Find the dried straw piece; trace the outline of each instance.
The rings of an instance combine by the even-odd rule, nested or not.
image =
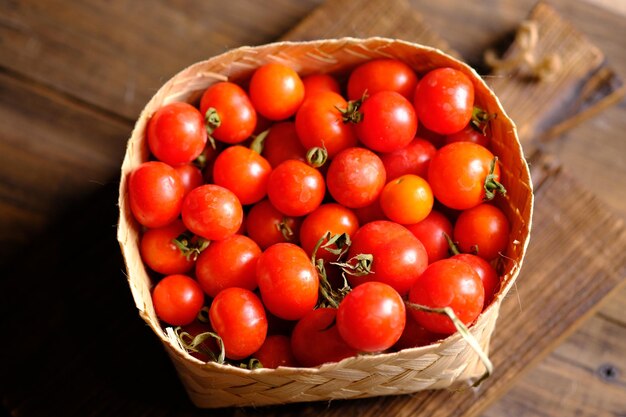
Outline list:
[[[359,64],[371,59],[389,57],[400,59],[422,74],[433,68],[448,66],[462,71],[472,79],[475,87],[477,105],[497,116],[489,122],[492,135],[492,149],[502,164],[501,180],[508,190],[507,195],[496,200],[511,222],[511,238],[503,258],[504,277],[500,291],[493,302],[471,327],[470,331],[484,352],[488,353],[489,345],[502,300],[513,285],[521,267],[530,234],[533,196],[530,178],[513,122],[507,117],[498,100],[481,79],[470,67],[436,49],[402,41],[382,38],[356,39],[342,39],[305,42],[282,42],[256,47],[242,47],[188,67],[163,85],[142,111],[130,138],[122,168],[119,199],[120,213],[118,237],[128,271],[128,282],[140,315],[161,340],[192,400],[199,407],[213,407],[261,405],[402,394],[428,389],[445,388],[463,384],[483,374],[485,369],[479,357],[458,333],[429,346],[404,350],[394,353],[358,356],[315,368],[289,368],[248,370],[214,363],[203,363],[189,355],[180,345],[173,332],[164,332],[155,314],[150,295],[152,283],[141,260],[138,247],[140,227],[131,216],[128,200],[127,177],[132,170],[149,157],[144,135],[147,122],[156,109],[170,102],[180,100],[195,103],[208,86],[221,80],[245,81],[257,67],[269,62],[283,62],[304,75],[319,72],[345,74]]]

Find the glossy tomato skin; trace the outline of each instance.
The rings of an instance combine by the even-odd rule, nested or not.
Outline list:
[[[406,226],[408,230],[412,233],[421,241],[425,248],[428,256],[429,263],[449,257],[449,244],[446,235],[452,238],[453,234],[453,226],[451,221],[443,214],[436,210],[432,210],[428,216],[420,222]]]
[[[477,255],[489,261],[496,258],[505,251],[509,240],[509,232],[510,228],[508,220],[504,213],[496,207],[490,204],[480,204],[480,205],[464,211],[459,216],[454,227],[454,241],[458,243],[459,251],[466,253],[472,253],[476,252]]]
[[[173,326],[180,326],[189,324],[194,321],[204,304],[204,294],[199,284],[193,279],[185,275],[176,274],[164,277],[155,287],[152,294],[152,298],[156,314],[159,319]]]
[[[243,209],[240,202],[234,194],[226,188],[213,184],[206,184],[191,191],[185,198],[182,209],[182,219],[186,227],[193,233],[209,240],[219,240],[224,239],[236,233],[239,229],[243,221]]]
[[[172,242],[187,230],[182,221],[177,219],[173,222],[160,228],[150,229],[146,230],[141,237],[140,250],[142,260],[154,271],[164,275],[183,274],[191,270],[195,264],[192,260],[187,258],[177,246]]]
[[[272,125],[269,129],[268,135],[265,139],[262,154],[273,168],[285,161],[291,159],[295,159],[306,163],[306,149],[301,143],[296,131],[295,122],[287,121],[289,122],[279,122]]]
[[[416,280],[409,293],[409,301],[418,304],[433,308],[450,307],[461,321],[466,325],[471,324],[482,311],[484,302],[484,289],[480,277],[468,263],[455,259],[444,259],[430,264],[421,276]],[[457,331],[453,323],[447,316],[441,314],[419,311],[411,308],[410,311],[416,321],[429,331],[448,335]]]
[[[380,198],[381,207],[386,216],[391,220],[404,225],[413,224],[424,220],[430,213],[432,209],[434,201],[432,191],[427,181],[421,177],[413,174],[406,174],[387,183],[383,189]]]
[[[291,337],[291,344],[293,353],[300,365],[306,367],[312,367],[331,362],[337,362],[343,359],[354,356],[359,352],[347,344],[340,335],[335,322],[337,313],[337,309],[331,308],[318,308],[309,312],[301,319],[297,323],[293,330]]]
[[[481,204],[486,199],[484,185],[495,156],[486,148],[470,142],[455,142],[440,148],[431,159],[428,174],[428,181],[436,198],[447,207],[459,210],[464,210]],[[494,177],[497,182],[500,178],[500,167],[497,163],[494,168]]]
[[[196,277],[204,292],[214,298],[222,289],[233,287],[245,288],[252,291],[256,289],[256,265],[262,251],[257,244],[247,236],[236,234],[225,239],[211,242],[208,248],[201,253],[196,262]]]
[[[170,166],[162,162],[153,161],[143,163],[130,174],[128,187],[130,207],[135,219],[141,224],[149,228],[156,228],[164,226],[175,220],[180,214],[184,196],[184,186],[177,172]]]
[[[452,259],[457,259],[468,263],[480,277],[485,291],[484,308],[485,308],[490,304],[493,299],[495,294],[499,287],[500,280],[497,273],[490,263],[478,256],[467,253],[463,253],[452,256]]]
[[[333,203],[322,204],[305,218],[300,229],[300,242],[302,247],[308,255],[312,255],[314,248],[322,237],[329,231],[332,235],[345,233],[349,236],[353,235],[359,228],[359,223],[357,218],[353,211],[343,206]],[[320,248],[316,254],[316,259],[323,259],[326,261],[337,261],[337,256],[326,250]],[[331,248],[336,249],[335,244]],[[325,239],[324,243],[328,242]]]
[[[219,126],[212,132],[212,136],[216,139],[225,143],[232,144],[240,143],[250,137],[256,128],[257,118],[256,112],[247,94],[241,87],[234,83],[230,82],[219,82],[208,87],[203,94],[200,103],[200,112],[205,117],[208,110],[212,108],[216,111],[220,121]]]
[[[175,165],[193,161],[203,150],[207,141],[207,135],[204,123],[204,119],[199,111],[190,104],[182,102],[174,102],[160,108],[149,120],[147,128],[147,141],[151,152],[157,159],[170,165]]]
[[[254,73],[250,81],[249,90],[249,95],[255,109],[267,119],[275,121],[287,119],[295,114],[304,99],[304,85],[298,74],[292,69],[282,64],[276,63],[269,63],[258,68]]]
[[[351,72],[348,81],[347,92],[349,100],[356,100],[361,98],[366,91],[369,96],[381,91],[394,91],[400,94],[409,100],[413,100],[413,95],[418,81],[418,77],[411,67],[399,60],[391,59],[379,59],[370,61],[360,65]]]
[[[198,167],[191,163],[187,163],[174,166],[174,168],[179,175],[183,185],[184,189],[184,194],[185,196],[193,189],[198,187],[204,183],[204,178],[202,172]]]
[[[328,91],[333,92],[339,94],[341,93],[340,85],[336,78],[328,74],[321,74],[313,74],[303,77],[302,81],[304,85],[305,95],[305,100],[310,97],[320,92]]]
[[[372,281],[363,284],[353,289],[341,302],[337,311],[337,327],[341,336],[348,345],[361,352],[381,352],[393,346],[401,336],[405,326],[406,314],[404,303],[401,297],[393,288],[386,284]]]
[[[423,178],[427,178],[429,164],[432,157],[436,152],[435,146],[427,140],[419,138],[415,138],[411,143],[401,149],[392,152],[380,154],[380,157],[385,167],[387,182],[406,174],[412,174],[417,175]]]
[[[246,227],[248,236],[254,240],[263,250],[276,243],[299,243],[299,232],[302,222],[302,218],[298,217],[287,216],[279,211],[266,199],[252,206],[246,218]]]
[[[290,243],[278,243],[265,250],[259,259],[257,265],[257,281],[263,302],[268,310],[277,317],[288,320],[297,320],[301,318],[314,308],[318,299],[319,279],[315,268],[304,250],[298,246]]]
[[[446,145],[455,142],[470,142],[475,143],[484,147],[488,147],[490,142],[490,138],[488,135],[484,134],[476,129],[470,125],[469,125],[459,132],[447,135],[444,140]]]
[[[259,350],[252,355],[253,357],[261,362],[263,368],[274,369],[280,366],[289,367],[293,367],[297,366],[297,362],[292,352],[291,348],[290,337],[283,335],[269,335]]]
[[[398,93],[391,91],[381,91],[372,95],[364,101],[359,110],[362,114],[362,120],[355,125],[356,134],[360,141],[372,150],[380,152],[389,152],[396,151],[405,147],[414,139],[418,125],[418,120],[411,102]]]
[[[381,208],[380,203],[380,198],[377,198],[374,202],[364,207],[357,208],[353,209],[353,210],[357,217],[360,225],[363,225],[370,222],[377,220],[388,220]]]
[[[337,153],[344,149],[355,146],[357,142],[352,123],[343,121],[343,116],[340,109],[346,109],[348,105],[345,99],[337,93],[326,91],[317,93],[303,102],[296,115],[295,123],[298,136],[305,149],[317,147],[326,149],[329,158],[333,158]]]
[[[408,229],[394,222],[381,220],[368,223],[360,227],[352,237],[352,244],[348,252],[347,260],[359,254],[369,254],[373,255],[372,273],[362,276],[348,275],[348,280],[353,287],[371,281],[379,281],[387,284],[394,288],[403,297],[409,290],[415,281],[427,267],[428,259],[426,251],[423,245]]]
[[[267,335],[268,324],[263,305],[258,297],[252,291],[234,287],[225,289],[219,293],[213,300],[209,312],[211,325],[215,331],[222,339],[224,344],[226,357],[233,360],[241,360],[256,352],[263,344]]]
[[[272,168],[268,161],[262,156],[256,152],[243,146],[238,145],[227,148],[218,155],[213,168],[213,179],[214,183],[230,190],[236,195],[242,205],[246,205],[256,203],[265,197],[267,193],[267,185]]]
[[[325,182],[323,176],[319,171],[303,162],[295,160],[287,160],[282,163],[271,172],[268,182],[267,194],[272,205],[282,213],[289,216],[303,216],[315,210],[321,203],[325,194]]]
[[[415,91],[414,104],[418,118],[429,130],[444,135],[458,132],[467,126],[471,119],[474,105],[474,87],[470,79],[462,72],[454,69],[445,67],[432,70],[425,74],[418,83]]]
[[[404,349],[426,346],[431,344],[439,340],[445,339],[448,336],[429,331],[416,322],[412,314],[406,314],[406,322],[404,330],[400,338],[393,347],[393,350],[398,351]]]
[[[358,208],[370,205],[378,198],[385,184],[386,175],[383,163],[377,155],[366,148],[355,147],[343,150],[332,160],[326,175],[327,186],[331,195],[338,203],[350,208]]]

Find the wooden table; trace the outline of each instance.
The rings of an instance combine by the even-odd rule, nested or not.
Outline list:
[[[137,114],[161,83],[184,66],[238,45],[267,43],[285,35],[323,2],[312,0],[147,2],[86,0],[79,2],[23,1],[0,3],[0,259],[0,330],[4,341],[0,349],[0,414],[27,416],[60,415],[206,415],[192,407],[159,343],[137,316],[123,274],[123,265],[115,239],[117,178],[124,147]],[[527,265],[520,279],[518,295],[502,307],[517,327],[506,328],[507,318],[500,320],[492,348],[498,372],[476,395],[442,393],[250,410],[221,410],[216,414],[308,414],[401,414],[484,416],[613,416],[626,414],[626,320],[621,312],[626,304],[624,248],[626,209],[626,103],[622,101],[551,140],[531,143],[542,152],[534,167],[562,167],[556,172],[548,170],[538,191],[534,238],[529,255],[542,262]],[[470,63],[478,64],[485,48],[499,43],[527,16],[534,0],[486,2],[412,0],[407,9]],[[626,18],[623,7],[599,0],[593,2],[553,0],[555,8],[598,47],[619,76],[626,78]],[[575,303],[563,303],[563,311],[556,312],[532,301],[554,290],[553,298],[565,298],[558,290],[569,291]],[[341,29],[358,37],[391,15],[383,13],[379,16]],[[530,289],[523,285],[538,276],[551,286]],[[590,271],[579,287],[567,280],[581,271]],[[578,210],[566,218],[557,209],[567,203]],[[530,336],[503,353],[517,333]],[[562,224],[561,232],[548,236],[540,230]],[[592,240],[588,254],[583,236]],[[528,316],[531,329],[520,324]],[[337,2],[349,9],[350,1]],[[571,268],[563,269],[564,256]]]

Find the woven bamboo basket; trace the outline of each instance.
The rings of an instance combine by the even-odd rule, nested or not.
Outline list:
[[[343,38],[308,42],[283,42],[254,47],[242,47],[192,65],[179,73],[165,83],[147,104],[140,116],[129,140],[121,171],[119,201],[120,213],[118,237],[127,267],[128,282],[141,318],[151,327],[166,349],[192,401],[199,407],[256,406],[287,403],[403,394],[467,384],[484,373],[485,367],[479,357],[458,332],[430,346],[408,349],[394,353],[358,356],[314,368],[242,369],[233,366],[201,362],[190,355],[182,348],[173,334],[163,329],[155,313],[151,298],[152,282],[139,254],[140,225],[132,218],[128,198],[127,177],[134,168],[150,157],[145,138],[146,122],[159,107],[173,101],[196,103],[204,90],[213,83],[225,80],[244,82],[258,66],[270,62],[283,62],[303,75],[319,72],[345,74],[360,63],[374,58],[393,57],[404,61],[420,74],[437,67],[448,66],[462,71],[473,80],[477,105],[498,116],[491,121],[492,149],[503,165],[501,180],[507,188],[507,195],[496,199],[511,223],[511,238],[504,257],[504,275],[501,287],[493,302],[469,329],[485,353],[489,351],[490,338],[494,330],[501,302],[513,285],[520,270],[529,239],[533,202],[532,186],[514,124],[506,115],[495,95],[470,67],[436,49],[402,41],[382,38],[357,39]]]

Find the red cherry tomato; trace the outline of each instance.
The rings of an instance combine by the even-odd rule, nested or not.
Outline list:
[[[349,209],[341,205],[333,203],[329,203],[320,206],[305,218],[300,229],[300,241],[302,247],[308,255],[312,255],[314,248],[322,237],[329,231],[332,235],[345,233],[350,236],[356,232],[359,226],[358,220],[355,214]],[[337,261],[337,256],[326,250],[319,248],[316,254],[316,259],[323,259],[327,261]],[[338,249],[334,244],[330,249]],[[325,239],[324,243],[328,242]]]
[[[412,100],[418,79],[412,68],[402,61],[393,59],[380,59],[369,61],[360,65],[352,71],[349,77],[347,87],[349,100],[356,100],[361,98],[365,92],[370,96],[380,91],[394,91],[402,95],[409,100]]]
[[[304,85],[305,96],[305,100],[310,97],[320,92],[325,91],[330,91],[339,94],[341,93],[339,82],[332,76],[328,74],[311,74],[313,75],[306,76],[301,79]]]
[[[462,130],[456,133],[450,134],[445,137],[445,144],[448,144],[456,142],[470,142],[475,143],[484,147],[488,147],[490,142],[490,138],[470,125],[469,125]]]
[[[293,244],[287,243],[278,243],[266,249],[258,260],[257,269],[257,280],[263,302],[268,310],[277,317],[289,320],[296,320],[301,318],[316,306],[318,298],[319,281],[316,269],[303,249]]]
[[[152,299],[156,314],[159,319],[171,325],[176,326],[186,325],[194,321],[204,304],[204,294],[201,288],[197,282],[188,276],[175,274],[164,277],[155,287],[152,294]]]
[[[363,225],[370,222],[377,220],[388,220],[381,208],[380,204],[380,200],[378,197],[374,202],[364,207],[358,208],[353,209],[353,210],[357,217],[360,225]]]
[[[191,191],[187,196],[184,201],[182,209],[182,218],[185,225],[191,232],[204,238],[210,240],[222,240],[236,233],[239,229],[243,221],[243,210],[241,204],[237,198],[232,192],[225,188],[214,184],[206,184]]]
[[[426,218],[432,209],[434,201],[433,195],[430,187],[427,181],[416,175],[410,174],[406,174],[387,183],[383,189],[380,198],[381,207],[386,216],[391,220],[401,224],[413,224],[421,221]]]
[[[267,368],[274,369],[280,366],[291,367],[297,366],[297,362],[292,352],[290,338],[284,335],[269,335],[259,350],[253,354],[253,357],[261,362],[263,368]]]
[[[261,253],[259,246],[250,238],[239,234],[235,234],[223,240],[211,242],[208,248],[201,253],[196,262],[196,277],[204,292],[214,298],[222,289],[233,287],[245,288],[252,291],[257,288],[256,277],[256,265]]]
[[[257,121],[257,117],[256,112],[246,92],[239,86],[231,82],[219,82],[207,88],[203,94],[200,104],[200,112],[206,119],[209,109],[216,113],[219,120],[219,126],[215,127],[211,135],[216,139],[226,143],[233,144],[242,142],[251,136],[255,129]]]
[[[180,178],[182,182],[184,189],[184,194],[185,196],[193,189],[198,187],[204,183],[203,175],[201,170],[192,163],[185,164],[181,164],[174,167]]]
[[[209,312],[211,325],[215,331],[221,338],[224,344],[226,358],[234,360],[241,360],[256,352],[264,343],[267,333],[268,324],[263,305],[257,296],[249,290],[234,287],[225,289],[218,294],[212,302]]]
[[[478,316],[483,309],[484,297],[484,289],[480,277],[468,263],[455,259],[445,259],[431,263],[421,276],[416,280],[409,293],[409,301],[418,304],[433,308],[450,307],[461,321],[466,325],[471,324]],[[449,334],[457,332],[453,322],[445,315],[432,312],[419,311],[411,308],[409,310],[417,322],[428,330],[436,333]]]
[[[337,311],[337,327],[341,336],[348,345],[361,352],[381,352],[393,346],[401,336],[405,326],[406,314],[404,302],[398,293],[389,285],[379,282],[367,282],[353,289],[341,302]]]
[[[417,223],[406,226],[408,230],[412,232],[423,244],[428,255],[429,263],[449,257],[449,244],[446,235],[452,239],[453,233],[453,227],[451,222],[445,215],[438,211],[432,210],[428,216],[423,220]]]
[[[204,119],[199,111],[190,104],[182,102],[174,102],[160,108],[151,118],[147,127],[147,141],[151,152],[157,159],[171,165],[175,165],[193,161],[203,150],[207,141],[207,135],[204,123]]]
[[[329,191],[332,196],[338,203],[350,208],[358,208],[370,205],[378,198],[385,184],[386,176],[384,166],[378,156],[368,149],[356,147],[346,149],[338,154],[332,161],[328,169],[326,178]]]
[[[254,73],[250,81],[249,89],[250,97],[255,109],[266,118],[272,120],[283,120],[288,118],[295,114],[304,99],[304,86],[300,77],[294,70],[282,64],[274,63],[269,63],[258,68]]]
[[[291,336],[291,344],[293,353],[300,365],[306,367],[314,367],[325,363],[336,362],[349,357],[356,356],[357,350],[347,345],[340,335],[335,322],[337,313],[337,309],[331,308],[321,308],[308,312],[300,321],[298,321]]]
[[[404,148],[392,152],[380,154],[380,157],[385,167],[387,180],[390,181],[403,175],[408,174],[412,174],[417,175],[423,178],[427,178],[428,168],[432,157],[436,152],[435,146],[426,139],[416,138]]]
[[[380,152],[389,152],[396,151],[405,147],[414,139],[418,125],[418,120],[411,102],[398,93],[391,91],[382,91],[372,95],[364,101],[359,110],[362,115],[362,120],[355,125],[356,134],[360,141],[372,150]]]
[[[130,207],[135,219],[141,224],[149,228],[156,228],[164,226],[175,220],[180,215],[184,194],[184,186],[177,172],[170,166],[164,163],[156,161],[150,161],[142,164],[130,174],[128,187]]]
[[[430,345],[439,340],[444,339],[448,336],[445,335],[434,333],[426,329],[415,321],[412,314],[407,314],[405,328],[400,338],[393,347],[393,350],[397,351],[405,349]]]
[[[288,242],[289,243],[299,243],[299,230],[303,219],[298,217],[287,216],[280,212],[267,200],[264,200],[251,207],[246,219],[246,227],[248,236],[254,240],[263,250],[276,243]]]
[[[174,222],[160,228],[146,230],[141,238],[140,251],[142,260],[154,271],[164,275],[183,274],[191,270],[194,266],[194,262],[186,257],[182,252],[172,241],[177,238],[187,230],[181,220],[175,220]]]
[[[287,160],[294,159],[306,162],[306,150],[301,143],[296,131],[295,122],[280,122],[272,125],[264,142],[262,154],[265,157],[272,167],[276,167],[281,163]]]
[[[462,212],[459,216],[454,227],[454,241],[458,242],[458,246],[461,252],[470,253],[475,253],[482,258],[490,261],[496,258],[505,251],[509,240],[509,224],[508,220],[503,212],[495,206],[488,204],[482,204]]]
[[[269,199],[273,206],[285,215],[292,216],[303,216],[315,210],[321,203],[325,194],[325,185],[323,176],[319,171],[303,162],[295,160],[287,160],[275,168],[271,173],[269,178],[267,191]]]
[[[213,168],[213,179],[214,183],[228,189],[234,193],[242,205],[252,204],[257,202],[264,198],[267,192],[267,183],[272,169],[268,161],[262,156],[256,152],[248,148],[241,146],[233,146],[227,148],[218,155]]]
[[[490,263],[478,256],[470,254],[464,253],[452,256],[452,259],[457,259],[468,263],[477,273],[481,279],[484,288],[485,294],[484,307],[487,307],[491,302],[499,286],[499,278],[497,273]]]
[[[437,68],[424,75],[417,85],[414,98],[414,104],[418,119],[430,130],[440,134],[450,134],[461,131],[471,121],[474,103],[474,87],[470,79],[463,72],[450,68]]]

